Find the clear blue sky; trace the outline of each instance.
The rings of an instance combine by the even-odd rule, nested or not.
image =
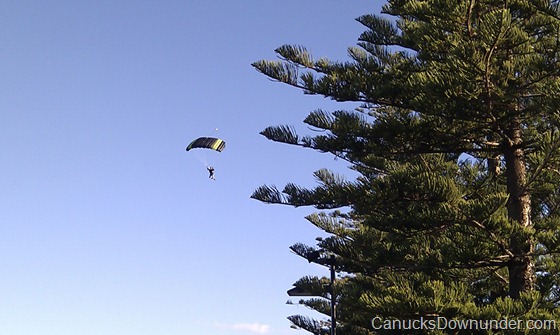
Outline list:
[[[0,335],[66,335],[295,334],[285,316],[308,312],[304,308],[286,305],[286,291],[297,278],[309,274],[326,274],[326,270],[292,255],[287,247],[297,242],[312,243],[321,233],[302,218],[314,209],[265,205],[249,198],[254,189],[263,184],[284,185],[287,181],[313,187],[313,171],[325,167],[346,173],[345,165],[323,154],[271,142],[257,133],[269,125],[290,124],[306,130],[301,121],[312,109],[350,108],[269,80],[249,66],[258,59],[275,59],[274,49],[283,44],[304,44],[315,56],[343,60],[364,28],[353,19],[365,13],[378,12],[382,2],[371,0],[207,1],[39,0],[3,0],[0,7]],[[210,181],[198,154],[184,152],[189,140],[213,132],[228,143],[225,152],[207,157],[216,168],[217,181]]]

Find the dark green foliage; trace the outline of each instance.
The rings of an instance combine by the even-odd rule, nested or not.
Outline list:
[[[560,50],[560,14],[558,1],[497,0],[432,0],[392,0],[383,9],[384,16],[366,15],[356,19],[367,28],[359,38],[358,47],[350,48],[347,63],[313,58],[303,46],[283,46],[277,49],[280,61],[258,61],[252,66],[269,77],[301,89],[308,94],[318,94],[339,101],[357,101],[361,106],[353,111],[312,111],[303,122],[323,132],[315,136],[299,136],[291,126],[268,127],[261,134],[274,141],[310,148],[342,158],[360,175],[353,181],[323,169],[314,173],[319,185],[310,190],[291,183],[281,191],[273,186],[261,186],[251,197],[269,203],[314,207],[327,211],[308,216],[307,220],[330,235],[318,241],[317,246],[294,245],[291,250],[302,256],[318,248],[335,255],[340,276],[334,288],[338,306],[338,334],[497,334],[524,333],[520,330],[373,330],[371,320],[375,317],[391,320],[446,317],[461,320],[555,320],[557,329],[526,332],[532,334],[559,334],[560,324]],[[320,298],[301,302],[328,316],[330,312],[325,278],[304,278],[295,284],[313,290]],[[297,325],[316,334],[323,325],[307,317],[289,318]]]

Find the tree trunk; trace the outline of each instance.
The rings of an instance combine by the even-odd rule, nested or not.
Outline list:
[[[504,151],[504,156],[506,167],[507,189],[509,196],[507,206],[509,219],[516,222],[520,225],[514,229],[510,237],[510,242],[509,247],[514,256],[511,260],[508,267],[509,273],[509,296],[515,299],[520,298],[520,293],[532,289],[534,284],[534,274],[533,263],[529,255],[533,250],[533,244],[531,238],[523,233],[523,228],[531,226],[530,201],[530,196],[527,191],[526,186],[526,168],[524,156],[524,151],[522,147],[522,133],[520,123],[517,119],[513,124],[507,134],[509,138]]]

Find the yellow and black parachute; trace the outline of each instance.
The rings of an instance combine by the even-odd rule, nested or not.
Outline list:
[[[195,148],[201,148],[214,150],[220,152],[224,150],[226,143],[222,140],[217,138],[209,137],[201,137],[194,140],[187,146],[186,151],[188,151]]]

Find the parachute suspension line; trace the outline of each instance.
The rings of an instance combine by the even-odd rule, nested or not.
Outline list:
[[[207,169],[211,166],[210,165],[208,161],[208,153],[206,151],[202,151],[204,152],[204,165]],[[210,133],[209,137],[213,136],[219,129],[220,128],[216,128]]]
[[[208,159],[208,153],[206,151],[202,151],[203,158],[202,161],[205,167],[208,167],[209,166]]]
[[[197,159],[204,167],[208,167],[208,163],[207,154],[205,151],[195,150],[194,149],[193,154]]]

